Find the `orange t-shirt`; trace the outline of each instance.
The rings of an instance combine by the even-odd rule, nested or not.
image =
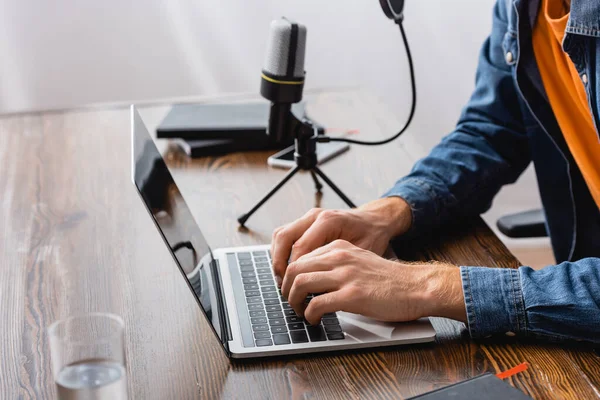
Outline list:
[[[533,32],[533,48],[544,86],[552,109],[569,148],[579,168],[596,203],[600,209],[600,143],[594,124],[583,82],[570,58],[562,49],[562,44],[569,16],[569,7],[564,0],[542,0],[539,14]]]

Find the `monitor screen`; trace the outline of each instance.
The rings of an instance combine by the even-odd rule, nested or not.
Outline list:
[[[215,279],[212,253],[191,212],[180,192],[162,157],[136,109],[132,105],[131,109],[132,131],[132,176],[134,183],[165,242],[217,335],[223,344],[227,342],[219,315],[218,302],[215,288],[218,283]]]

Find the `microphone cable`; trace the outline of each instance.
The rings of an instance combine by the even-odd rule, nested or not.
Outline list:
[[[326,136],[319,136],[316,141],[320,143],[335,142],[344,142],[353,144],[373,146],[386,144],[400,137],[407,129],[411,123],[415,112],[417,99],[416,94],[416,86],[413,62],[407,38],[402,24],[402,20],[398,20],[397,23],[400,29],[408,61],[410,75],[412,95],[412,104],[408,118],[403,128],[397,133],[389,138],[377,141],[366,141],[344,138],[334,138]]]

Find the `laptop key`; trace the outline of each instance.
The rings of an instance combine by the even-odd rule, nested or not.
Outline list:
[[[253,297],[260,296],[260,292],[257,290],[253,290],[255,291],[245,291],[246,298],[247,297]]]
[[[269,263],[256,263],[256,268],[258,269],[262,268],[266,268],[270,270],[271,267]]]
[[[339,322],[337,318],[324,318],[322,321],[323,325],[339,325]]]
[[[280,319],[270,319],[269,322],[270,326],[285,326],[286,324],[284,319],[282,318],[278,318]]]
[[[263,286],[274,286],[275,283],[274,282],[272,279],[267,279],[269,280],[260,280],[260,285]]]
[[[244,289],[247,290],[258,290],[259,288],[258,284],[246,284],[245,286],[244,284]]]
[[[276,312],[281,311],[281,309],[279,305],[268,305],[270,306],[266,306],[266,311],[269,312]]]
[[[253,311],[259,310],[263,310],[263,305],[259,303],[255,303],[253,304],[249,304],[248,306],[248,310]]]
[[[249,252],[241,252],[236,254],[239,260],[251,259],[252,258]]]
[[[264,299],[264,304],[267,305],[279,305],[280,303],[278,299],[266,299],[265,301]]]
[[[254,271],[254,267],[251,265],[249,266],[244,266],[240,267],[240,271],[243,272],[247,272]]]
[[[299,322],[295,323],[288,323],[288,328],[290,331],[295,330],[304,330],[304,325],[302,322]]]
[[[262,257],[260,256],[264,257],[266,255],[266,251],[255,251],[251,253],[253,254],[252,255],[256,257]]]
[[[269,292],[265,293],[263,293],[262,297],[265,299],[278,299],[278,297],[277,293]]]
[[[288,332],[286,326],[275,326],[271,327],[271,333],[275,334],[278,333],[286,333]]]
[[[287,309],[292,309],[292,307],[288,304],[290,303],[284,302],[283,301],[282,306],[284,310]]]
[[[247,278],[243,278],[242,281],[245,284],[254,284],[258,282],[258,280],[254,277],[251,277]]]
[[[311,342],[323,341],[327,340],[327,338],[325,332],[322,327],[323,326],[307,326],[306,329],[310,338]]]
[[[295,314],[292,316],[287,316],[287,314],[283,313],[286,315],[286,321],[289,323],[302,323],[303,321],[304,320],[300,317],[295,315]],[[288,311],[290,310],[285,310]]]
[[[265,317],[257,317],[255,318],[251,318],[251,323],[254,325],[263,324],[267,324],[268,322],[267,318]]]
[[[290,333],[291,339],[293,343],[305,343],[309,341],[306,331],[302,330],[296,330],[294,331],[290,331]]]
[[[288,334],[287,333],[285,334],[277,334],[273,335],[273,340],[276,346],[277,345],[281,345],[290,344],[291,342]]]
[[[242,278],[255,278],[255,273],[252,271],[248,271],[246,272],[241,272]]]
[[[262,304],[262,301],[261,297],[250,297],[245,299],[248,304],[252,304],[257,303]]]
[[[259,280],[272,280],[272,275],[270,274],[259,274],[258,277]],[[243,276],[243,273],[242,274]]]
[[[342,330],[341,326],[337,325],[325,325],[325,330],[327,333],[331,333],[342,332]]]
[[[284,309],[283,312],[286,317],[297,317],[297,315],[293,309]]]
[[[266,287],[261,287],[261,289],[263,293],[266,292],[276,292],[276,288],[273,286],[264,286]]]
[[[253,325],[252,328],[254,332],[263,331],[267,331],[269,330],[269,326],[265,324],[261,324],[259,325]]]
[[[255,262],[259,263],[262,262],[268,262],[268,258],[264,257],[256,257],[254,258]]]
[[[239,263],[240,267],[252,266],[255,264],[251,261],[253,260],[241,260],[237,263]]]
[[[265,317],[266,315],[265,311],[250,311],[250,317]]]
[[[340,333],[336,333],[328,334],[327,336],[329,340],[341,340],[345,339],[345,335],[343,333],[339,332]]]
[[[271,272],[270,268],[258,268],[257,266],[256,272],[259,274],[270,274]]]
[[[255,339],[270,339],[271,337],[271,333],[267,331],[265,332],[254,332],[254,335]]]
[[[283,313],[280,311],[276,311],[278,312],[269,312],[267,313],[267,317],[270,319],[283,318]]]
[[[260,339],[255,341],[256,345],[260,347],[265,346],[272,346],[273,344],[273,343],[271,339]]]

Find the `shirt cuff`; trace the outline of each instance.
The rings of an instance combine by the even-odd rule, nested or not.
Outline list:
[[[412,217],[412,223],[409,231],[402,235],[403,238],[411,238],[418,235],[429,227],[435,226],[439,225],[439,212],[435,194],[431,186],[426,182],[421,179],[406,177],[400,180],[389,190],[381,197],[400,197],[408,203],[411,209]]]
[[[527,331],[527,323],[522,288],[518,269],[487,268],[483,267],[460,267],[468,323],[468,327],[471,337],[479,338],[501,333],[511,336],[518,334],[524,335]]]

